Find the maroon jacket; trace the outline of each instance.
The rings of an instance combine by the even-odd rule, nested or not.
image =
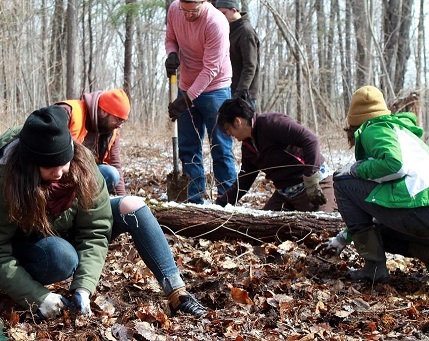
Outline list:
[[[301,125],[285,114],[279,113],[255,113],[252,124],[252,137],[242,141],[242,164],[238,179],[223,196],[217,198],[216,203],[223,206],[229,203],[234,205],[250,188],[260,171],[265,172],[266,178],[272,181],[276,189],[283,189],[303,182],[303,175],[309,176],[317,172],[325,159],[320,152],[320,145],[318,137],[313,132]]]

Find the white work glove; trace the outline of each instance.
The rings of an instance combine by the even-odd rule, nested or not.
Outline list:
[[[321,206],[327,203],[327,200],[323,193],[323,192],[319,184],[320,178],[320,174],[317,172],[311,176],[307,177],[308,176],[303,176],[303,181],[306,189],[306,193],[311,203],[315,206]]]
[[[92,315],[92,312],[90,306],[90,293],[87,289],[81,288],[77,288],[74,293],[72,297],[72,303],[78,311],[79,310],[83,315],[88,316],[88,317]]]
[[[46,319],[50,318],[54,318],[57,316],[62,314],[62,310],[68,307],[69,303],[63,296],[55,293],[49,293],[48,295],[40,305],[38,311],[37,309],[37,314],[42,318]]]
[[[355,178],[357,177],[357,170],[358,166],[363,162],[362,160],[354,163],[350,163],[345,165],[341,169],[334,172],[333,176],[333,180],[342,180],[346,179]]]
[[[347,241],[348,235],[348,234],[347,230],[343,230],[337,234],[337,236],[328,239],[328,241],[323,244],[325,247],[326,252],[330,250],[335,250],[335,255],[339,256],[349,242]]]

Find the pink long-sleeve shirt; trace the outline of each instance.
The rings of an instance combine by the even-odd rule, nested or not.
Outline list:
[[[167,18],[167,28],[165,42],[165,46],[167,55],[172,52],[178,53],[180,64],[180,71],[179,88],[187,92],[190,99],[193,100],[198,97],[201,93],[211,91],[230,86],[231,85],[232,71],[229,52],[229,24],[225,16],[210,3],[204,2],[201,15],[196,21],[192,22],[187,21],[184,14],[179,9],[179,0],[175,0],[169,7]]]

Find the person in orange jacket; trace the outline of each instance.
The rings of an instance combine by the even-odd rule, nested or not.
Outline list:
[[[107,91],[97,91],[89,93],[84,93],[80,100],[67,100],[55,103],[55,104],[65,108],[69,116],[69,129],[73,139],[81,143],[89,149],[93,154],[100,171],[105,179],[108,187],[109,193],[119,195],[126,195],[120,155],[120,141],[119,134],[121,126],[128,118],[130,110],[130,102],[126,93],[121,89],[114,89]]]

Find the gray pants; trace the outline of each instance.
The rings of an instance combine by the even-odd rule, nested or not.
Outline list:
[[[338,209],[351,234],[357,233],[378,225],[384,225],[382,235],[388,236],[388,229],[396,231],[395,237],[412,242],[417,242],[423,244],[429,244],[429,207],[409,208],[388,208],[364,201],[377,184],[372,181],[363,180],[355,178],[348,178],[334,181],[334,188]]]

